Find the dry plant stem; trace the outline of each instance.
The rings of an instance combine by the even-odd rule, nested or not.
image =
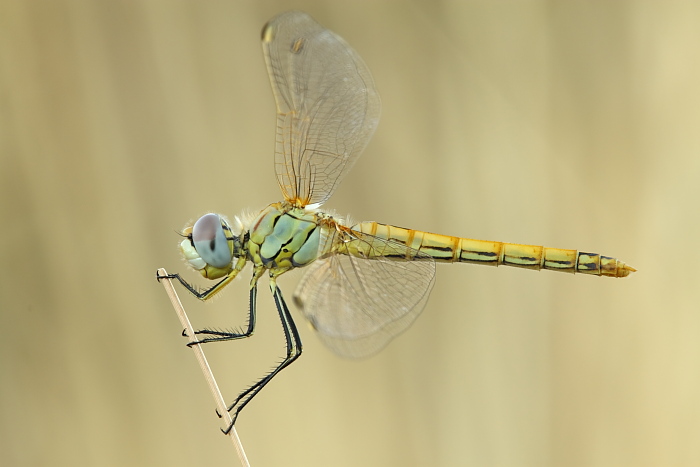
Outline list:
[[[232,419],[227,409],[226,404],[220,391],[200,344],[191,346],[212,394],[216,402],[218,412],[226,423],[226,427],[230,426]],[[162,282],[181,323],[182,327],[185,328],[187,336],[194,340],[194,330],[188,318],[170,279],[161,279]],[[246,467],[250,466],[242,445],[236,431],[235,427],[231,428],[229,435],[235,447],[242,465]],[[158,276],[167,276],[166,270],[162,268],[158,270]]]

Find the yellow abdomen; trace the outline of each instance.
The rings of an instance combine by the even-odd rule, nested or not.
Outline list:
[[[573,273],[577,272],[601,276],[624,277],[637,270],[614,258],[593,253],[588,253],[572,250],[461,238],[430,233],[372,222],[363,222],[352,227],[353,230],[398,242],[429,255],[439,262],[463,262],[496,266],[505,265],[537,270],[542,269]]]

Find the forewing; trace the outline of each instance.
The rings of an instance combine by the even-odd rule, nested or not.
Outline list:
[[[340,37],[320,25],[305,13],[292,11],[275,17],[264,27],[262,35],[263,49],[277,108],[277,131],[275,157],[275,168],[279,184],[286,199],[298,206],[318,207],[328,199],[365,148],[378,123],[380,111],[380,101],[368,68],[356,52]]]
[[[310,265],[295,293],[295,302],[319,334],[322,341],[337,354],[346,357],[365,357],[378,352],[393,338],[407,329],[424,308],[433,285],[435,276],[435,262],[431,257],[397,242],[382,239],[352,230],[352,238],[345,245],[350,249],[368,252],[368,258],[364,258],[342,254],[343,249]],[[369,257],[380,254],[384,256],[369,259]],[[411,261],[397,258],[406,258],[407,254]]]

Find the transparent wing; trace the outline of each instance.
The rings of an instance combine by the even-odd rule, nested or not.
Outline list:
[[[275,168],[279,184],[286,199],[298,206],[318,207],[328,199],[364,149],[377,126],[380,112],[380,101],[368,68],[356,52],[340,37],[320,25],[305,13],[293,11],[279,15],[266,24],[262,33],[263,49],[277,108],[277,128],[275,158]]]
[[[397,242],[382,239],[355,231],[349,231],[350,235],[342,241],[343,246],[335,253],[312,263],[302,279],[294,295],[295,302],[316,330],[324,343],[337,354],[346,357],[365,357],[378,352],[393,338],[407,329],[417,317],[425,306],[434,282],[435,274],[435,262],[431,257]],[[366,252],[367,258],[343,255],[348,249]],[[405,260],[407,253],[413,260]]]

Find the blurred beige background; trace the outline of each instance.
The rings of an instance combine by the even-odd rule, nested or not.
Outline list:
[[[253,466],[699,466],[700,460],[700,303],[697,199],[700,194],[700,3],[673,1],[386,1],[77,1],[1,0],[0,5],[0,217],[3,223],[0,252],[0,464],[10,466],[145,466],[238,465],[231,445],[219,432],[212,401],[163,289],[154,278],[156,267],[183,272],[176,230],[210,209],[231,215],[281,199],[273,174],[274,106],[259,42],[260,29],[275,13],[294,8],[304,10],[351,43],[371,68],[384,105],[381,124],[367,151],[326,207],[345,215],[453,235],[587,250],[617,256],[640,270],[624,280],[464,265],[440,265],[431,301],[414,326],[374,359],[343,361],[322,347],[300,317],[305,354],[249,404],[237,426]],[[259,327],[253,339],[205,348],[229,399],[277,362],[284,345],[272,300],[262,286],[259,296]],[[247,275],[211,305],[182,296],[195,325],[241,326],[247,309]],[[290,298],[301,271],[279,279]]]

